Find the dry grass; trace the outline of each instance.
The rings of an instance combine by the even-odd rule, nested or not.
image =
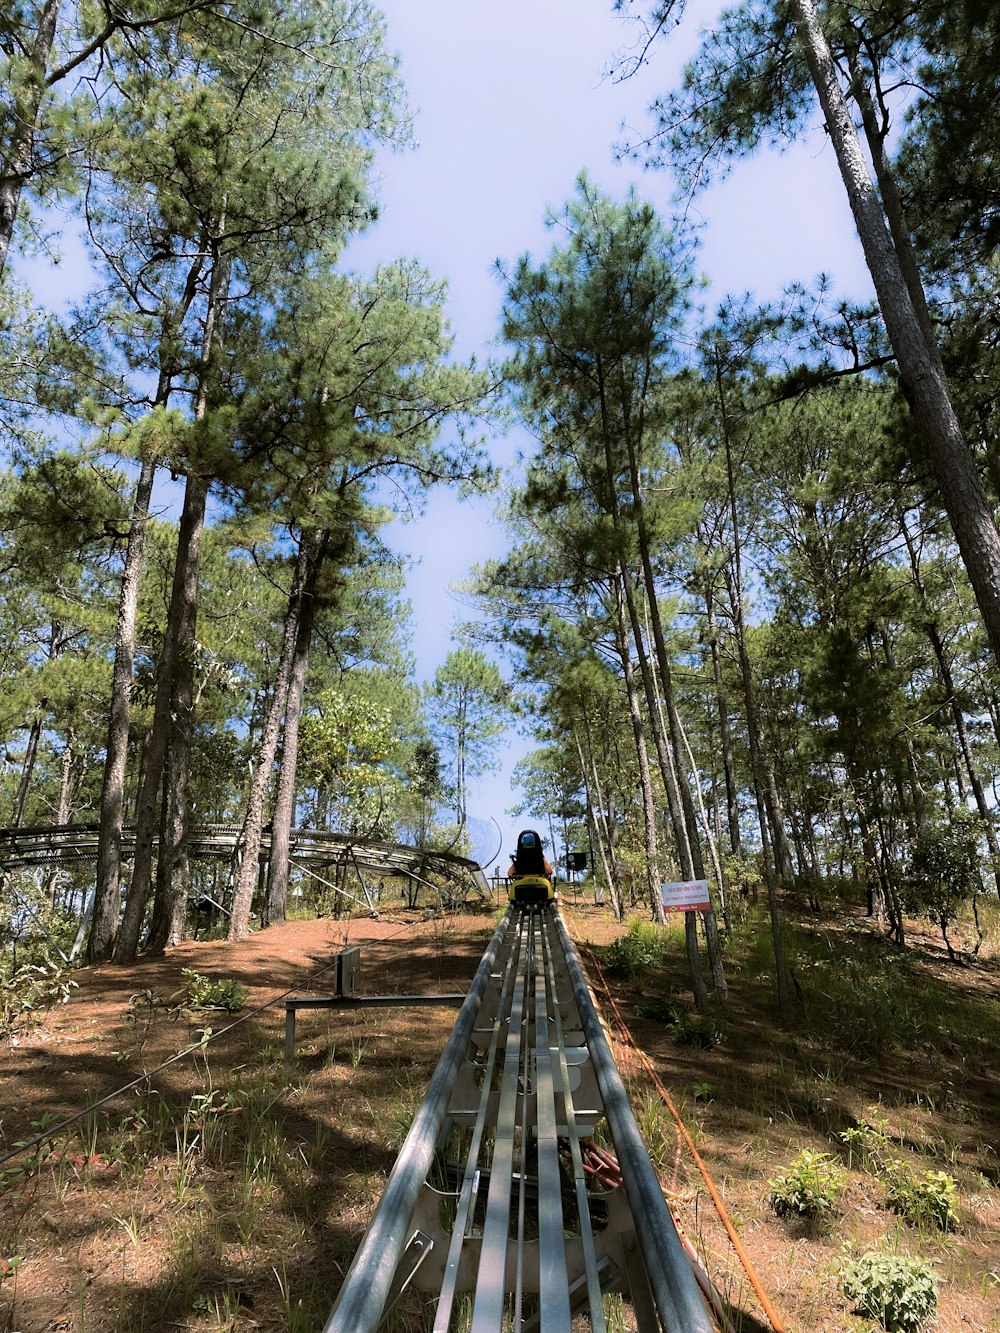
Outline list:
[[[728,947],[730,1002],[712,1016],[722,1044],[705,1046],[679,1039],[689,1012],[680,939],[672,935],[656,964],[612,984],[629,1026],[673,1094],[758,1272],[791,1331],[867,1330],[841,1296],[837,1273],[845,1249],[877,1244],[930,1259],[943,1277],[936,1328],[941,1333],[1000,1333],[1000,1172],[994,1047],[1000,999],[995,940],[968,967],[952,967],[928,932],[903,956],[860,921],[836,928],[803,917],[790,929],[789,944],[799,997],[787,1028],[776,1021],[765,938],[753,912]],[[0,1329],[39,1333],[45,1330],[316,1329],[322,1325],[454,1019],[452,1010],[302,1013],[296,1064],[288,1073],[280,1060],[283,1007],[264,1011],[62,1137],[31,1158],[31,1171],[7,1168],[0,1223]],[[80,992],[9,1056],[0,1084],[3,1101],[3,1150],[47,1115],[58,1118],[182,1047],[207,1020],[218,1030],[226,1016],[170,1015],[164,1005],[145,1005],[153,1026],[128,1021],[145,989],[166,997],[185,966],[247,984],[253,1005],[304,979],[346,942],[361,945],[365,991],[462,989],[472,976],[495,917],[486,911],[427,921],[412,913],[395,922],[296,922],[230,946],[198,943],[132,973],[105,968],[82,973]],[[636,1059],[622,1046],[618,1050],[647,1140],[675,1208],[723,1294],[746,1315],[744,1331],[761,1315],[695,1168]],[[778,1219],[768,1206],[769,1184],[804,1148],[840,1157],[848,1182],[832,1216],[821,1223]],[[920,1172],[947,1171],[957,1183],[959,1227],[951,1233],[911,1225],[889,1209],[875,1149]],[[586,959],[600,960],[621,931],[606,914],[582,907],[570,915]],[[873,1128],[868,1157],[838,1136],[865,1124]]]
[[[636,1042],[648,1052],[693,1136],[766,1290],[790,1329],[820,1333],[877,1327],[851,1313],[838,1277],[846,1253],[874,1247],[930,1260],[941,1279],[937,1317],[929,1326],[943,1333],[1000,1333],[1000,1109],[993,1051],[1000,1010],[1000,975],[994,943],[956,968],[930,932],[912,925],[910,949],[900,952],[867,923],[852,918],[837,926],[789,912],[787,942],[798,992],[787,1027],[777,1019],[766,930],[753,911],[726,949],[731,1000],[712,1015],[722,1042],[706,1048],[682,1039],[690,1027],[680,935],[675,932],[660,964],[637,982],[610,980]],[[674,1122],[651,1096],[647,1074],[627,1046],[616,1049],[670,1197],[721,1291],[747,1314],[762,1315],[690,1154],[678,1148]],[[956,1182],[959,1226],[945,1233],[926,1220],[916,1227],[887,1206],[889,1173],[850,1150],[851,1130],[872,1125],[891,1170],[922,1180],[928,1172],[947,1172]],[[837,1157],[848,1184],[828,1219],[779,1219],[768,1205],[772,1182],[805,1151]],[[651,1016],[666,999],[668,1021]],[[588,952],[598,961],[609,952],[598,944]]]

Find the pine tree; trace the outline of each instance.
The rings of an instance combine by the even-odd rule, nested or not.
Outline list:
[[[781,140],[801,131],[816,101],[831,139],[899,373],[900,384],[929,459],[995,654],[1000,658],[1000,536],[954,404],[895,175],[886,150],[893,115],[884,88],[888,66],[912,58],[920,48],[919,5],[891,6],[873,13],[851,4],[833,4],[821,14],[813,0],[777,0],[772,4],[726,11],[687,70],[683,88],[655,104],[656,132],[644,151],[651,162],[673,161],[696,187],[706,183],[717,159],[749,154],[768,136]],[[651,8],[651,27],[659,33],[684,6],[668,0]],[[852,103],[874,165],[869,169],[852,113]]]
[[[245,343],[263,301],[279,301],[281,287],[312,255],[335,256],[347,233],[371,216],[364,180],[372,140],[397,133],[393,102],[397,93],[391,62],[381,54],[381,29],[367,6],[351,6],[348,13],[304,5],[294,12],[257,12],[249,23],[191,14],[182,31],[151,31],[131,62],[122,57],[113,68],[116,91],[96,137],[91,232],[132,313],[132,364],[159,369],[162,403],[172,395],[188,394],[194,426],[170,462],[187,477],[172,604],[160,659],[160,699],[138,807],[137,851],[119,956],[134,955],[148,889],[157,790],[165,759],[168,763],[164,798],[168,835],[160,855],[154,941],[160,945],[183,929],[186,869],[187,781],[192,730],[191,679],[198,597],[198,553],[210,486],[246,464],[235,457],[228,413],[245,386],[223,348]],[[109,830],[120,803],[116,770],[108,800]],[[109,182],[102,173],[110,155],[115,167]],[[110,918],[116,888],[107,878]],[[231,282],[239,283],[239,303],[232,298]]]
[[[451,771],[456,821],[459,828],[464,828],[467,821],[468,784],[488,766],[493,745],[509,724],[512,712],[510,694],[497,666],[478,651],[464,646],[450,651],[445,661],[436,671],[427,693],[432,729],[442,751],[452,756]]]

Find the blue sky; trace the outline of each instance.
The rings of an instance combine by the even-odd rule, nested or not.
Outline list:
[[[553,241],[543,224],[545,211],[568,198],[581,168],[603,189],[620,196],[631,183],[667,217],[672,215],[673,180],[666,174],[616,162],[612,145],[624,138],[623,124],[640,133],[649,129],[648,106],[655,95],[674,85],[696,45],[698,27],[710,23],[719,6],[709,0],[691,0],[683,27],[653,49],[651,61],[635,78],[618,85],[603,75],[615,52],[634,41],[634,31],[613,14],[609,0],[376,0],[386,19],[388,48],[397,51],[415,120],[415,148],[379,156],[381,216],[375,227],[350,245],[345,263],[361,273],[398,256],[414,256],[449,285],[448,311],[458,356],[494,357],[502,291],[493,266],[528,251],[541,258]],[[753,291],[762,301],[778,296],[786,283],[829,272],[839,295],[868,298],[871,288],[827,137],[818,126],[807,140],[784,154],[768,150],[737,166],[726,181],[697,197],[691,217],[704,225],[697,267],[711,282],[703,300],[710,309],[727,292]],[[469,614],[449,590],[474,564],[503,552],[506,537],[493,518],[496,498],[459,501],[444,491],[431,496],[423,518],[392,528],[392,543],[414,561],[407,584],[414,611],[413,649],[419,679],[429,679],[448,654],[453,626]],[[514,845],[517,829],[542,820],[504,814],[514,802],[510,771],[532,743],[512,732],[506,746],[498,744],[493,769],[471,785],[470,815],[501,825],[501,861]],[[91,275],[67,236],[67,262],[54,274],[42,260],[22,265],[38,290],[58,303],[83,293]],[[513,478],[515,457],[531,448],[530,439],[516,431],[489,443],[494,459]]]
[[[413,255],[449,284],[448,309],[459,355],[495,356],[501,294],[493,261],[547,253],[553,240],[543,226],[545,210],[566,200],[582,167],[604,190],[622,195],[630,182],[666,216],[672,215],[670,176],[615,162],[613,145],[623,137],[621,124],[648,130],[647,107],[655,95],[676,83],[684,61],[694,52],[698,28],[710,22],[718,5],[694,0],[681,30],[654,49],[650,64],[625,84],[602,77],[614,52],[633,40],[634,32],[611,12],[611,0],[409,0],[381,0],[390,49],[397,50],[415,118],[416,149],[379,158],[381,215],[377,226],[348,249],[348,266],[362,270],[399,255]],[[786,283],[827,272],[842,296],[867,297],[872,291],[828,140],[819,127],[807,140],[783,154],[768,150],[737,166],[726,181],[697,198],[694,217],[705,224],[697,267],[712,283],[704,299],[710,308],[727,292],[753,291],[762,301],[778,296]],[[415,620],[413,647],[419,677],[429,678],[448,653],[452,626],[468,614],[448,589],[476,563],[502,552],[505,536],[492,519],[496,499],[461,502],[450,494],[433,496],[422,519],[394,528],[393,542],[415,560],[408,584]],[[495,767],[471,787],[470,814],[501,825],[504,856],[513,847],[517,829],[541,820],[504,814],[514,802],[509,771],[531,743],[512,733],[508,747],[498,747]],[[517,432],[491,442],[494,459],[506,468],[532,442]]]

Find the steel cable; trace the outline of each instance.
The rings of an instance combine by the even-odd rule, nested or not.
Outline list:
[[[336,966],[336,960],[313,973],[295,986],[291,987],[244,1014],[217,1032],[212,1032],[201,1040],[173,1054],[157,1066],[77,1112],[32,1139],[20,1142],[11,1150],[0,1156],[0,1167],[45,1142],[53,1139],[63,1131],[96,1110],[151,1079],[156,1074],[185,1057],[203,1049],[209,1043],[231,1031],[242,1023],[266,1010],[297,990],[301,989]],[[408,926],[383,940],[375,941],[380,944],[387,943],[405,933]]]

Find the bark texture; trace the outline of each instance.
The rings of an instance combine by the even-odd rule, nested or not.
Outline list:
[[[13,101],[13,122],[6,154],[0,166],[0,279],[5,269],[24,183],[31,175],[35,135],[39,111],[47,80],[46,75],[54,42],[59,10],[59,0],[48,0],[42,10],[30,57],[30,72]]]
[[[282,717],[285,707],[289,679],[297,637],[303,582],[308,557],[304,542],[296,562],[286,612],[280,654],[261,733],[256,766],[253,773],[239,842],[240,862],[234,885],[229,934],[230,939],[241,939],[248,927],[253,895],[257,882],[265,803],[271,783]]]
[[[144,459],[136,486],[119,601],[105,762],[102,784],[94,909],[87,949],[87,961],[93,963],[110,958],[114,944],[120,910],[121,851],[124,809],[124,788],[128,745],[138,600],[146,527],[155,473],[155,460]]]
[[[879,197],[862,150],[814,0],[793,0],[792,11],[831,139],[899,371],[901,385],[928,452],[947,513],[981,613],[994,656],[1000,661],[1000,534],[953,405],[936,341],[923,325],[887,222],[886,201]],[[876,161],[885,172],[889,170],[877,156]]]

